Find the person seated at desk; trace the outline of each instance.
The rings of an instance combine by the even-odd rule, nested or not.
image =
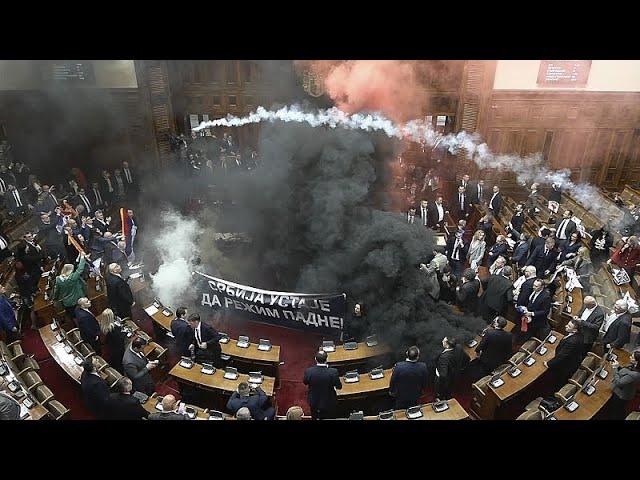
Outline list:
[[[81,388],[85,404],[91,413],[100,419],[107,419],[109,414],[108,408],[108,404],[110,393],[108,384],[96,371],[97,366],[97,361],[95,357],[84,359],[83,366],[83,372],[81,376]]]
[[[469,365],[469,376],[472,383],[487,375],[491,374],[497,367],[507,362],[512,354],[513,348],[513,341],[512,334],[504,330],[507,325],[507,321],[503,316],[498,316],[494,320],[490,328],[486,330],[480,342],[475,350],[478,355]]]
[[[2,377],[0,377],[0,421],[5,420],[20,420],[20,405],[11,395],[8,389],[9,381]]]
[[[174,337],[177,354],[183,357],[190,357],[193,355],[195,348],[194,342],[195,342],[194,330],[187,319],[188,310],[184,307],[179,307],[176,311],[176,318],[171,323],[171,332]]]
[[[329,367],[327,363],[327,353],[321,350],[315,354],[316,366],[308,368],[304,374],[303,383],[308,386],[308,402],[311,408],[312,417],[314,420],[331,418],[334,416],[337,405],[337,398],[336,389],[342,389],[342,384],[337,369]]]
[[[418,405],[418,401],[428,382],[428,370],[426,364],[418,361],[420,355],[420,351],[417,346],[411,346],[406,352],[406,360],[399,362],[394,366],[392,375],[390,381],[389,394],[395,398],[395,409],[404,409]]]
[[[246,407],[242,407],[236,412],[235,416],[236,420],[252,420],[252,418],[250,410]]]
[[[608,403],[609,419],[616,420],[623,420],[626,416],[626,405],[636,396],[638,387],[640,384],[640,350],[634,350],[631,360],[631,364],[627,367],[621,367],[616,360],[611,365],[614,370],[614,376],[611,387],[612,389],[612,395]]]
[[[457,379],[469,363],[470,358],[458,343],[456,339],[452,337],[444,337],[442,343],[444,350],[437,356],[435,375],[436,375],[435,390],[437,400],[447,400],[452,398],[451,391]]]
[[[190,420],[189,416],[184,411],[185,406],[179,402],[177,402],[175,397],[170,394],[164,396],[161,402],[162,411],[152,413],[148,416],[148,420]]]
[[[597,304],[596,299],[592,296],[586,296],[583,300],[583,307],[579,313],[574,318],[574,322],[583,336],[584,342],[585,353],[591,350],[595,341],[597,340],[599,331],[605,318],[605,314],[603,308]]]
[[[269,399],[265,392],[259,387],[251,387],[247,382],[242,382],[237,386],[237,391],[233,393],[226,405],[227,410],[235,415],[242,407],[248,408],[253,419],[260,420],[273,420],[275,417],[275,410],[272,406],[268,406]]]
[[[131,380],[125,376],[120,379],[116,385],[118,391],[111,394],[109,400],[110,419],[115,420],[140,420],[149,416],[149,412],[142,406],[137,398],[132,395],[133,387]]]
[[[140,391],[150,396],[154,392],[155,386],[154,382],[151,376],[150,371],[158,366],[159,360],[149,361],[143,351],[148,342],[142,338],[135,338],[131,343],[129,347],[125,352],[123,359],[123,367],[126,374],[133,382],[134,391]]]
[[[217,368],[223,368],[224,365],[221,359],[222,350],[219,341],[221,337],[217,331],[211,326],[201,321],[199,314],[195,313],[189,316],[188,321],[190,327],[193,331],[194,339],[193,343],[195,355],[195,361],[199,363],[211,363]]]
[[[86,297],[79,298],[77,303],[78,305],[75,311],[75,316],[82,340],[89,344],[98,355],[102,355],[102,351],[100,339],[100,326],[94,314],[89,309],[91,306],[91,301]]]
[[[584,350],[584,339],[583,335],[578,328],[577,323],[572,320],[565,325],[566,334],[556,348],[554,357],[548,361],[543,362],[549,370],[553,372],[555,380],[555,390],[563,386],[579,367],[586,353]]]
[[[628,305],[625,300],[620,299],[615,302],[613,311],[606,317],[600,329],[600,342],[607,348],[611,347],[621,349],[630,341],[631,327],[631,315],[628,311]]]
[[[485,266],[490,267],[495,261],[499,256],[507,257],[508,246],[504,235],[498,235],[496,238],[496,243],[488,250]]]

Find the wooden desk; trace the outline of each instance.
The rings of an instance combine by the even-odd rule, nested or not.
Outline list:
[[[240,374],[237,380],[224,379],[224,369],[217,369],[213,375],[208,375],[201,373],[202,365],[195,362],[191,369],[187,369],[183,367],[178,363],[170,370],[169,375],[173,376],[177,381],[207,390],[226,395],[230,395],[237,390],[239,383],[244,382],[248,383],[249,375]],[[260,386],[267,396],[273,396],[275,383],[275,378],[264,376],[263,382]]]
[[[386,355],[392,352],[388,345],[380,343],[372,347],[367,346],[366,342],[359,342],[357,348],[353,350],[346,350],[342,344],[335,347],[335,352],[327,352],[327,361],[332,367],[336,367],[344,366],[348,364],[363,364],[377,357]]]
[[[564,271],[555,278],[559,281],[559,286],[554,295],[554,301],[562,304],[558,306],[552,306],[551,315],[551,325],[554,330],[559,331],[563,331],[566,324],[574,318],[579,313],[583,306],[583,292],[581,288],[574,288],[570,293],[566,289],[566,282],[567,282]],[[567,311],[568,306],[572,311]]]
[[[342,400],[358,398],[371,395],[382,394],[388,391],[390,384],[390,379],[394,369],[386,369],[384,372],[384,377],[380,379],[372,380],[368,372],[359,376],[359,381],[355,383],[346,383],[344,377],[341,378],[342,385],[342,389],[336,391],[338,400]]]
[[[478,335],[474,338],[477,343],[474,347],[469,347],[468,345],[464,344],[463,348],[470,358],[470,360],[474,360],[477,356],[476,349],[480,343],[482,339],[482,335]],[[515,324],[513,322],[507,321],[507,325],[504,329],[505,331],[510,332],[515,328]]]
[[[423,416],[415,420],[463,420],[469,418],[468,414],[462,407],[456,399],[448,400],[449,409],[443,412],[438,413],[434,411],[432,407],[433,403],[424,404],[422,407]],[[394,412],[395,420],[409,420],[406,416],[406,410],[395,410]],[[379,420],[378,416],[365,416],[363,420]]]
[[[163,399],[163,396],[159,396],[156,392],[141,406],[150,413],[156,413],[160,411],[156,407],[157,403]],[[187,407],[190,407],[196,410],[196,416],[195,420],[208,420],[209,416],[209,410],[190,404],[186,404]],[[235,420],[235,418],[225,413],[223,418],[226,420]]]
[[[260,365],[271,365],[276,374],[273,376],[277,377],[277,373],[280,360],[280,346],[272,345],[271,350],[267,351],[258,350],[258,344],[254,343],[250,343],[248,348],[241,348],[237,346],[237,339],[229,339],[228,343],[221,343],[221,347],[222,353],[242,362]],[[170,332],[171,330],[171,322],[175,317],[173,310],[171,316],[165,316],[161,310],[151,315],[152,320],[164,330]],[[152,304],[145,307],[145,311],[152,306]]]
[[[11,376],[21,385],[24,392],[28,392],[27,386],[19,375],[20,371],[12,360],[4,355],[5,354],[1,352],[7,349],[3,343],[0,353],[0,363],[4,363],[11,373],[3,377],[9,381],[11,380]],[[35,404],[32,408],[28,409],[29,415],[23,419],[25,420],[38,420],[49,417],[49,412],[44,406],[39,403],[34,394],[30,394],[31,397]],[[24,402],[26,395],[19,399],[14,397],[11,392],[6,392],[20,404]]]
[[[553,334],[557,339],[553,344],[546,342],[544,346],[548,349],[543,356],[536,352],[532,355],[536,361],[530,368],[522,363],[517,366],[523,372],[516,377],[512,377],[505,371],[501,376],[505,383],[497,389],[489,384],[490,391],[496,396],[500,404],[505,402],[523,390],[537,379],[548,370],[544,365],[545,360],[547,362],[555,356],[555,350],[564,336],[554,331]]]
[[[595,386],[597,390],[590,396],[580,390],[573,399],[580,405],[575,411],[571,412],[562,407],[554,412],[553,415],[557,420],[588,420],[594,417],[610,399],[612,394],[612,382],[614,374],[610,362],[605,362],[605,369],[609,373],[604,380],[597,377],[599,381]]]

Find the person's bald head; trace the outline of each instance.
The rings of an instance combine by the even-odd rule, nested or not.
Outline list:
[[[175,409],[176,405],[176,399],[174,395],[168,394],[163,397],[162,401],[162,405],[163,411],[172,411]]]
[[[250,410],[246,407],[242,407],[237,411],[236,415],[236,419],[239,420],[252,420]]]
[[[583,304],[588,308],[594,308],[597,304],[596,299],[592,296],[586,296],[583,300]]]

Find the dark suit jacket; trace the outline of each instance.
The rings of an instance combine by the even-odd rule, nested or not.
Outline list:
[[[446,254],[450,262],[452,261],[452,257],[454,246],[456,239],[455,235],[452,234],[447,241],[446,246]],[[469,247],[469,243],[463,240],[463,244],[461,248],[460,246],[458,252],[458,257],[459,261],[466,262],[466,258]]]
[[[539,329],[543,327],[547,321],[548,314],[551,308],[551,296],[549,292],[546,288],[544,288],[537,296],[533,302],[527,299],[527,310],[534,313],[531,323],[529,325],[529,329]]]
[[[423,225],[424,225],[424,220],[422,217],[422,208],[419,204],[416,208],[416,211],[414,223],[419,223]],[[426,208],[427,226],[429,226],[430,208],[429,204]]]
[[[126,376],[130,378],[133,384],[134,391],[140,391],[148,395],[153,393],[155,386],[153,379],[149,371],[146,367],[148,360],[145,355],[141,358],[132,351],[130,347],[125,350],[122,363]]]
[[[514,214],[512,217],[510,222],[512,226],[512,228],[520,233],[522,233],[522,228],[525,221],[524,211],[520,214]]]
[[[303,383],[308,386],[308,402],[311,408],[315,411],[319,410],[326,411],[330,411],[336,407],[337,397],[334,387],[338,389],[342,389],[342,384],[337,369],[328,367],[314,366],[307,369],[304,374]]]
[[[478,192],[478,181],[468,183],[470,184],[467,189],[467,193],[471,202],[476,204],[481,203],[482,200],[488,200],[487,193],[492,194],[492,190],[490,188],[488,192],[486,191],[487,186],[485,185],[482,186],[482,199],[478,198],[479,197]]]
[[[179,414],[175,412],[155,412],[149,415],[148,420],[191,420],[187,414]]]
[[[395,397],[396,402],[408,402],[412,405],[416,405],[423,391],[426,387],[428,382],[428,370],[426,364],[422,362],[417,362],[401,361],[394,366],[392,375],[390,381],[390,394]]]
[[[457,191],[451,198],[450,204],[452,207],[451,211],[456,213],[458,217],[465,216],[471,212],[471,201],[467,193],[464,194],[464,209],[461,209],[461,206],[459,198],[459,194]]]
[[[174,337],[177,351],[179,355],[190,357],[191,353],[188,347],[195,343],[194,331],[187,321],[175,318],[171,323],[171,332]]]
[[[565,229],[565,234],[566,240],[569,240],[572,233],[576,231],[577,228],[575,222],[571,220],[569,220]],[[560,226],[565,219],[563,218],[558,218],[555,225],[556,231],[556,237],[560,232]]]
[[[480,287],[480,281],[476,279],[462,284],[456,294],[457,304],[464,313],[476,313],[478,302],[478,294]]]
[[[555,269],[558,253],[558,251],[551,248],[545,256],[545,246],[538,246],[532,253],[527,262],[527,266],[532,265],[536,267],[537,276],[543,277],[545,271],[547,270],[551,271]]]
[[[134,301],[132,292],[127,282],[119,276],[107,273],[106,279],[108,300],[109,304],[118,316],[122,318],[131,317],[131,307]]]
[[[513,299],[513,283],[508,279],[501,275],[490,275],[486,281],[482,298],[484,304],[496,311],[502,313],[506,307]]]
[[[524,266],[527,260],[529,251],[529,243],[525,242],[521,243],[520,242],[515,246],[513,254],[511,258],[512,262],[514,262],[520,267]]]
[[[428,222],[429,226],[435,226],[438,222],[438,211],[436,207],[434,201],[428,205]],[[443,204],[442,206],[444,215],[441,223],[445,223],[447,219],[446,210],[447,212],[447,207]]]
[[[556,371],[559,377],[565,381],[577,370],[583,359],[585,354],[584,347],[584,339],[582,334],[580,332],[564,337],[559,343],[556,349],[555,355],[552,359],[548,361],[548,365],[549,369]]]
[[[85,404],[90,411],[99,418],[104,419],[108,417],[108,401],[110,393],[109,386],[105,380],[96,375],[83,372],[81,376],[81,387]]]
[[[582,245],[582,242],[579,241],[572,245],[568,241],[560,251],[560,256],[559,254],[558,262],[563,262],[566,260],[570,260],[575,258],[575,255],[571,257],[567,258],[567,254],[576,254],[578,250]]]
[[[91,313],[79,307],[76,307],[75,314],[80,334],[82,339],[93,346],[98,342],[99,344],[100,327],[96,317]]]
[[[522,306],[526,306],[529,302],[529,298],[533,290],[533,284],[535,281],[536,277],[528,279],[522,284],[520,288],[520,292],[518,295],[518,299],[515,305]]]
[[[149,416],[149,412],[141,405],[137,398],[123,393],[111,393],[109,400],[109,405],[110,419],[115,420],[140,420]]]
[[[614,348],[621,348],[630,341],[631,323],[631,316],[629,313],[625,313],[617,318],[609,327],[601,342],[607,344],[612,344]]]
[[[103,207],[104,207],[104,196],[100,187],[98,189],[102,202],[98,202],[98,197],[94,191],[93,187],[91,187],[86,194],[94,209],[99,209]]]
[[[599,330],[604,320],[605,316],[604,310],[599,304],[591,313],[586,320],[577,320],[578,330],[582,333],[585,344],[591,344],[597,339]],[[577,315],[579,319],[587,307],[583,307]]]
[[[530,251],[533,252],[536,248],[540,247],[544,248],[544,247],[546,240],[544,237],[536,236],[531,240],[530,247]]]
[[[201,349],[198,345],[196,340],[194,341],[195,351],[195,355],[196,361],[200,363],[207,362],[211,362],[216,368],[220,368],[223,366],[220,358],[222,351],[219,341],[221,337],[217,331],[211,326],[201,322],[201,341],[207,344],[206,349]],[[194,332],[194,339],[195,340],[195,330]]]
[[[436,360],[436,365],[441,381],[450,386],[461,372],[466,368],[470,360],[468,354],[461,348],[458,345],[456,348],[439,354]]]
[[[260,387],[255,389],[255,394],[243,397],[237,392],[233,393],[227,403],[226,407],[228,411],[235,415],[239,409],[245,407],[250,410],[252,419],[257,420],[264,420],[266,415],[265,408],[269,400],[266,394]]]
[[[507,254],[508,246],[506,242],[502,244],[494,244],[489,250],[487,254],[486,265],[489,266],[499,257],[497,256],[503,256],[507,259]]]
[[[487,208],[493,211],[494,215],[497,219],[500,213],[503,201],[502,198],[501,193],[498,193],[494,199],[491,203],[491,199],[495,193],[491,192],[489,196],[487,198],[488,204]],[[493,206],[493,209],[491,209],[491,206]]]
[[[499,329],[489,329],[482,338],[482,340],[476,348],[476,352],[480,355],[477,360],[482,364],[487,371],[492,371],[499,366],[507,361],[510,357],[512,353],[512,333]]]

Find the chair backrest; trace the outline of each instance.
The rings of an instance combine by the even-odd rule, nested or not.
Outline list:
[[[35,390],[35,395],[39,402],[44,405],[54,398],[52,391],[45,385],[39,385]]]
[[[45,407],[53,417],[56,420],[60,420],[66,417],[70,414],[70,410],[66,408],[63,404],[56,400],[50,400]]]
[[[555,393],[554,397],[564,402],[578,391],[578,389],[575,385],[571,384],[565,384],[559,391]]]
[[[640,420],[640,411],[634,411],[636,412],[631,412],[626,418],[626,420]]]
[[[509,359],[509,363],[514,366],[519,364],[520,363],[527,357],[527,353],[523,352],[517,352]]]
[[[102,371],[104,372],[106,376],[105,380],[110,386],[110,388],[113,388],[116,384],[122,377],[122,376],[118,371],[111,367],[107,367]]]
[[[509,363],[505,363],[496,368],[492,373],[494,375],[498,374],[499,375],[500,375],[505,372],[510,368],[513,366]]]
[[[22,377],[23,380],[29,390],[39,385],[43,384],[43,382],[41,378],[38,374],[33,371],[30,371],[25,373]]]
[[[569,382],[581,388],[585,383],[588,378],[589,378],[590,374],[588,371],[582,368],[578,368],[574,373],[570,379]]]
[[[587,370],[592,373],[597,367],[599,362],[598,361],[599,357],[590,356],[586,356],[583,360],[581,364],[581,367]]]
[[[539,346],[539,342],[533,339],[530,339],[527,341],[521,346],[520,351],[531,353]]]
[[[533,409],[531,410],[527,410],[515,419],[517,420],[543,420],[543,412],[538,409]]]
[[[94,363],[95,363],[97,367],[97,368],[98,373],[110,365],[101,357],[95,354],[94,359]]]

